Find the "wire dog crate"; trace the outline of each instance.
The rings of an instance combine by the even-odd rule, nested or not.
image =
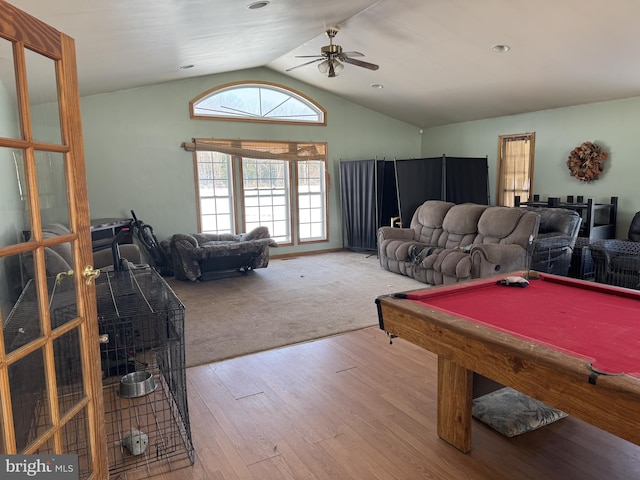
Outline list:
[[[41,351],[37,350],[9,366],[9,384],[10,382],[13,420],[17,451],[21,452],[51,426],[52,415],[47,398],[47,386],[44,359]],[[78,354],[80,347],[80,340],[77,330],[73,329],[54,340],[53,344],[58,404],[60,415],[64,414],[85,397],[81,359]],[[2,326],[6,353],[12,352],[41,336],[40,318],[34,281],[29,279],[20,296]],[[90,459],[87,438],[88,418],[83,410],[76,415],[61,429],[61,439],[63,451],[78,455],[79,479],[88,476]],[[70,304],[75,312],[75,293],[72,282],[57,283],[55,277],[48,280],[52,328],[56,328],[75,317],[68,314]],[[47,443],[38,448],[36,454],[54,454],[55,450],[52,443]]]
[[[150,268],[135,268],[131,270],[107,272],[96,280],[96,286],[101,344],[101,360],[110,475],[130,479],[144,478],[191,465],[194,461],[194,452],[191,437],[187,399],[184,342],[184,306],[157,272]]]
[[[194,461],[194,451],[191,438],[187,398],[184,343],[184,306],[160,275],[151,267],[119,271],[107,271],[96,279],[97,308],[100,336],[105,340],[101,345],[101,360],[110,478],[136,479],[148,477],[191,465]],[[11,366],[12,398],[17,447],[20,451],[50,425],[50,413],[46,406],[46,384],[42,355],[32,354]],[[54,347],[60,410],[64,412],[84,395],[81,362],[79,356],[80,340],[76,331],[72,330],[55,341]],[[36,294],[30,280],[2,327],[6,351],[11,352],[41,335]],[[52,328],[56,328],[77,317],[75,293],[72,282],[59,282],[48,278]],[[88,473],[87,418],[81,416],[66,425],[63,434],[64,450],[79,454],[79,476],[84,479]],[[142,375],[152,387],[133,394],[121,389],[122,377]],[[37,453],[54,453],[44,446]]]

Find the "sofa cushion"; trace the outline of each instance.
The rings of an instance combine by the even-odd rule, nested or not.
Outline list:
[[[463,247],[472,244],[477,235],[478,229],[478,222],[482,214],[488,207],[484,205],[472,204],[460,204],[453,207],[448,211],[443,223],[443,233],[439,241],[438,246],[450,249],[461,246]]]
[[[55,236],[66,235],[70,234],[70,230],[64,225],[59,223],[51,223],[43,226],[42,229],[43,233],[49,233],[55,235]]]
[[[69,265],[73,263],[72,257],[71,246],[72,245],[68,242],[60,244],[54,245],[47,247],[47,248],[52,250],[65,261]],[[43,240],[57,238],[59,235],[52,233],[43,231]]]
[[[529,208],[532,212],[540,214],[539,237],[544,234],[565,235],[571,236],[577,233],[576,229],[581,221],[580,215],[576,211],[560,208]]]
[[[508,207],[493,206],[487,208],[478,221],[478,237],[473,243],[517,243],[525,246],[529,240],[512,236],[517,233],[517,228],[521,218],[524,214],[537,215],[523,209]]]
[[[469,253],[456,249],[449,249],[441,251],[438,256],[438,260],[435,265],[435,268],[441,272],[444,276],[459,279],[459,280],[468,279],[471,277],[471,262]]]
[[[415,240],[421,243],[432,245],[437,245],[443,230],[443,223],[448,211],[456,205],[452,203],[436,200],[428,200],[416,210],[411,222],[411,227],[415,232]]]

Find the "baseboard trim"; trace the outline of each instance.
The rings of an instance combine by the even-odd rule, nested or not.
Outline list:
[[[351,251],[347,248],[340,247],[338,248],[318,250],[299,252],[295,252],[277,255],[270,254],[270,259],[284,259],[296,257],[314,255],[344,251]]]

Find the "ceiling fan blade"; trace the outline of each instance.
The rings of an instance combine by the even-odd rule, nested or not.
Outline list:
[[[311,58],[324,57],[324,55],[296,55],[295,58]]]
[[[348,57],[344,57],[340,59],[346,63],[347,63],[365,68],[372,70],[376,70],[380,67],[378,65],[371,63],[358,60]]]
[[[349,52],[343,52],[340,54],[349,57],[362,57],[366,55],[356,51],[351,51]]]
[[[324,60],[324,57],[321,57],[314,60],[309,61],[304,63],[290,68],[285,70],[287,72],[291,71],[298,68],[311,64]]]

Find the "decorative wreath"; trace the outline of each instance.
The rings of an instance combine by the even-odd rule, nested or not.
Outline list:
[[[573,149],[570,153],[566,163],[572,176],[583,182],[590,182],[598,177],[602,173],[603,167],[603,163],[608,156],[608,152],[603,152],[599,145],[586,141],[579,146]]]

